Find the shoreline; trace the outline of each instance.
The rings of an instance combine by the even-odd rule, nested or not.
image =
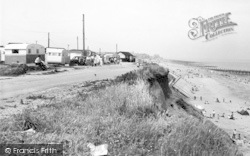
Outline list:
[[[224,61],[220,62],[199,62],[189,61],[191,62],[187,61],[181,61],[177,60],[179,61],[169,61],[169,63],[184,65],[190,66],[193,67],[203,68],[205,69],[217,71],[224,72],[233,73],[241,75],[245,73],[246,75],[250,75],[250,69],[242,68],[241,67],[237,68],[224,67],[219,65],[217,65],[215,64],[222,63],[233,63],[231,64],[238,63],[247,63],[245,62],[222,62]]]

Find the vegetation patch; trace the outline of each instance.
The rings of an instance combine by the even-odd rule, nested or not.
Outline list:
[[[56,69],[43,73],[43,75],[47,75],[61,73],[62,72],[66,72],[68,70],[59,70]]]
[[[1,126],[0,131],[0,143],[4,144],[11,143],[63,143],[67,154],[71,154],[89,155],[89,150],[86,145],[90,142],[96,145],[108,143],[109,147],[109,155],[170,155],[171,153],[183,155],[189,155],[195,152],[199,155],[207,152],[211,155],[237,155],[238,151],[237,147],[233,144],[228,135],[209,121],[202,122],[196,118],[185,113],[180,112],[170,117],[160,114],[155,107],[151,96],[148,91],[148,85],[141,80],[137,80],[136,85],[129,85],[125,83],[110,86],[95,93],[90,95],[84,100],[80,97],[76,99],[64,101],[60,103],[54,103],[50,105],[42,106],[35,110],[33,109],[26,110],[22,113],[0,121]],[[24,135],[17,132],[29,129],[30,128],[35,129],[37,133],[31,136]]]
[[[28,99],[32,100],[43,99],[51,99],[51,97],[48,97],[44,95],[40,94],[41,95],[30,95],[27,97],[25,98]]]
[[[0,70],[0,76],[16,76],[24,74],[28,71],[28,66],[25,64],[14,64],[10,65],[6,65],[1,67]]]

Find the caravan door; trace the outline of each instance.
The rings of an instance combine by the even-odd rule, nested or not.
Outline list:
[[[0,50],[0,62],[4,62],[5,60],[5,51],[4,50]]]
[[[69,64],[70,62],[70,56],[69,51],[65,50],[64,49],[62,58],[63,60],[63,64]]]

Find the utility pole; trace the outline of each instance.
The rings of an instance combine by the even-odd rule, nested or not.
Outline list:
[[[48,33],[48,47],[50,47],[50,33]]]
[[[84,15],[83,13],[83,52],[85,52],[85,28],[84,27],[85,23],[84,22],[85,22],[84,19]]]
[[[77,51],[78,49],[78,35],[77,37]]]

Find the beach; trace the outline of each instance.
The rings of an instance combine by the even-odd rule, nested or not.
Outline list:
[[[231,137],[235,129],[238,134],[241,134],[241,140],[237,140],[237,142],[240,146],[246,155],[250,155],[250,146],[249,142],[250,138],[250,117],[237,113],[237,111],[246,110],[250,113],[250,89],[249,76],[235,75],[223,72],[217,72],[208,70],[204,68],[183,65],[170,63],[160,64],[168,68],[169,68],[171,72],[183,78],[186,82],[192,86],[192,97],[187,98],[186,100],[193,105],[204,109],[204,115],[215,124],[219,127],[226,131]],[[234,120],[228,118],[233,112]],[[213,113],[216,114],[214,118],[211,117]],[[217,100],[218,97],[219,103]]]

